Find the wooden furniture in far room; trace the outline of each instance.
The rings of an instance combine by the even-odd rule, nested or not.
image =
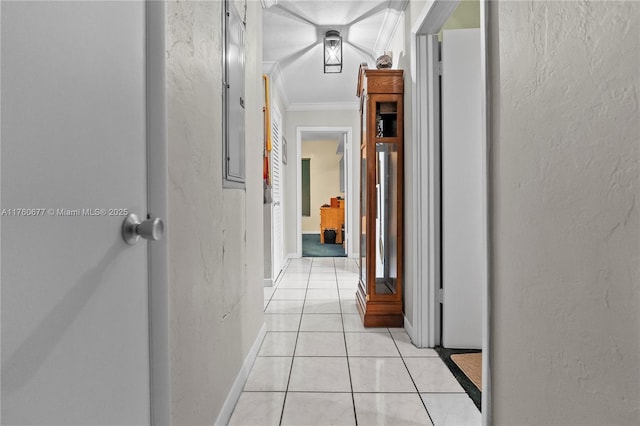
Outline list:
[[[320,207],[320,240],[321,244],[324,244],[324,233],[325,229],[332,229],[336,231],[336,244],[343,244],[342,235],[342,227],[344,224],[344,200],[335,198],[331,198],[331,207]]]
[[[332,197],[330,200],[330,207],[335,208],[344,208],[344,199],[339,198],[335,197]]]
[[[403,133],[404,126],[403,107],[403,70],[379,69],[368,69],[360,66],[357,95],[360,99],[361,135],[360,244],[360,277],[356,296],[358,309],[365,327],[403,327],[403,306],[402,302],[403,278]]]

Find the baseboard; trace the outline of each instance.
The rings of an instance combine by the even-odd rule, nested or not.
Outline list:
[[[278,274],[273,280],[274,285],[276,285],[282,278],[284,274],[286,267],[286,262],[285,260],[285,264]]]
[[[274,281],[274,280],[270,278],[266,278],[263,280],[264,286],[265,287],[273,287]]]
[[[428,346],[428,342],[424,342],[424,344],[420,346],[416,344],[420,339],[416,336],[413,334],[417,332],[417,330],[414,330],[414,328],[406,316],[404,316],[404,327],[411,340],[411,341],[416,347],[421,348],[428,348],[431,346]]]
[[[258,353],[263,340],[266,334],[266,324],[263,324],[249,352],[246,357],[242,366],[230,390],[223,406],[214,424],[217,426],[223,426],[229,423],[231,416],[239,398],[240,398],[242,391]]]
[[[314,234],[318,235],[320,234],[319,230],[318,232],[312,231],[306,231],[302,232],[303,236],[305,234],[309,234],[313,235]]]
[[[412,342],[416,341],[416,339],[414,337],[414,332],[413,327],[406,316],[404,316],[404,326],[405,330],[409,336]]]
[[[289,253],[288,255],[287,253],[286,259],[289,260],[294,259],[298,259],[302,257],[296,253]]]

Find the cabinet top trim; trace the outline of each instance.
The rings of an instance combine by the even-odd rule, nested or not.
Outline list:
[[[366,94],[383,93],[391,93],[402,94],[404,91],[404,70],[398,69],[368,69],[362,66],[360,66],[359,73],[357,95],[359,98]]]

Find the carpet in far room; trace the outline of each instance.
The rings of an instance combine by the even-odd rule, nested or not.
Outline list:
[[[341,244],[320,244],[320,234],[302,234],[302,257],[346,257],[345,251]]]

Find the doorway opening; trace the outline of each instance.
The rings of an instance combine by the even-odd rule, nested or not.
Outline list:
[[[301,164],[302,174],[302,191],[301,195],[303,231],[302,236],[302,257],[345,257],[344,242],[344,191],[342,186],[336,196],[337,187],[335,180],[337,163],[336,158],[339,150],[334,153],[334,143],[330,141],[303,141],[302,150],[303,159]],[[320,227],[317,226],[318,214],[318,209],[311,210],[312,203],[315,207],[321,203],[319,214]],[[312,201],[312,187],[313,189],[313,204]],[[330,204],[326,201],[330,200]]]
[[[486,119],[487,106],[485,2],[475,2],[477,26],[452,26],[459,29],[443,31],[458,8],[471,6],[473,2],[436,1],[426,6],[412,31],[415,36],[414,58],[416,67],[414,133],[419,141],[413,148],[412,158],[415,175],[413,194],[416,206],[411,221],[414,235],[420,235],[415,245],[417,253],[413,271],[415,281],[421,284],[414,287],[414,306],[413,339],[419,347],[435,347],[477,405],[483,407],[483,422],[490,422],[489,406],[488,331],[487,172],[486,156],[487,152]],[[474,354],[472,370],[481,374],[481,381],[474,385],[471,377],[475,373],[466,371],[455,360],[455,353],[477,353],[482,351],[481,360]]]
[[[298,157],[297,162],[297,193],[300,200],[297,207],[297,228],[298,256],[303,257],[347,257],[351,245],[353,204],[351,154],[351,141],[352,129],[348,127],[298,127],[297,132]]]

